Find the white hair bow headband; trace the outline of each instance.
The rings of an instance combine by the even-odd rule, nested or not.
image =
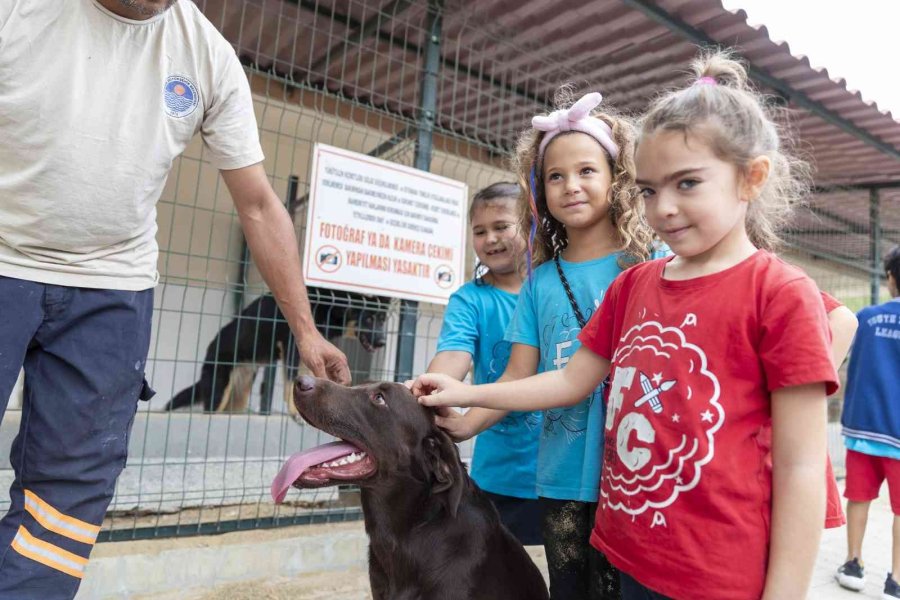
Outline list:
[[[559,134],[570,131],[576,131],[584,133],[596,139],[614,161],[618,156],[618,148],[612,137],[612,131],[608,124],[598,118],[590,116],[590,112],[602,102],[602,95],[598,92],[592,92],[585,95],[567,109],[557,110],[546,116],[535,116],[532,120],[532,128],[545,132],[538,150],[538,162],[542,158],[544,151],[551,140]]]

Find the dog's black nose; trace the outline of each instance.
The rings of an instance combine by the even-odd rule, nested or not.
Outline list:
[[[298,378],[295,385],[298,391],[303,392],[307,392],[312,391],[315,387],[316,382],[315,378],[307,375],[303,375]]]

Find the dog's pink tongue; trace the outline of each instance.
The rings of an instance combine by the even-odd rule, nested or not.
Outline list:
[[[304,471],[313,466],[339,458],[360,451],[357,447],[342,441],[336,441],[297,453],[288,458],[273,481],[271,487],[271,494],[276,504],[282,503],[288,490]]]

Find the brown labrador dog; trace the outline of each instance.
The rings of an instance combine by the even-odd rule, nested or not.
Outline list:
[[[301,416],[313,426],[343,440],[297,454],[289,458],[273,483],[272,495],[280,503],[290,487],[313,488],[348,483],[360,485],[366,532],[369,537],[369,575],[374,600],[547,600],[549,596],[543,577],[523,547],[501,523],[493,505],[469,477],[450,438],[434,424],[433,410],[420,406],[409,390],[401,384],[384,383],[347,387],[304,375],[295,382],[294,401]]]

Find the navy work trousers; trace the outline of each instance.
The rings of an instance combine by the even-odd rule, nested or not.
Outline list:
[[[0,600],[57,600],[73,598],[82,579],[88,559],[127,456],[128,440],[139,398],[153,395],[143,376],[149,346],[153,298],[152,290],[135,292],[56,286],[0,276],[0,420],[6,410],[8,399],[22,365],[25,371],[23,404],[18,435],[13,442],[10,461],[16,477],[10,489],[11,508],[0,521]]]

